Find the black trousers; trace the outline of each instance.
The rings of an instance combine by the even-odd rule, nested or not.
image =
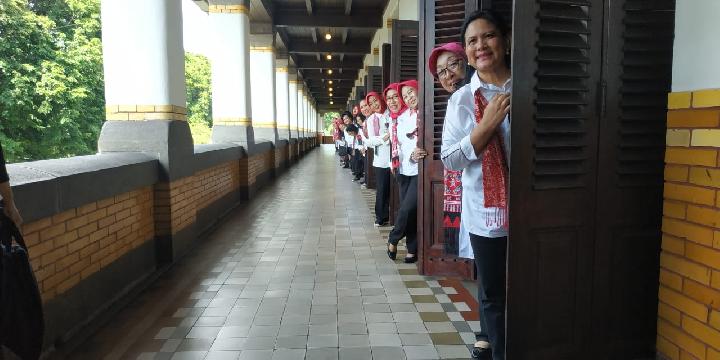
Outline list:
[[[506,284],[506,259],[507,237],[489,238],[476,235],[471,233],[470,238],[475,258],[475,264],[477,272],[478,298],[480,305],[480,316],[482,333],[487,334],[487,340],[491,345],[494,360],[505,360],[505,318]]]
[[[417,254],[417,250],[418,246],[417,241],[417,176],[405,176],[398,173],[397,178],[399,189],[399,195],[400,205],[395,222],[394,227],[389,236],[389,243],[396,246],[402,237],[406,237],[406,243],[408,254]]]
[[[376,178],[376,188],[375,211],[375,222],[378,224],[386,224],[389,220],[390,187],[391,173],[389,168],[374,167],[374,170]]]
[[[353,164],[352,169],[353,174],[354,174],[359,177],[363,175],[364,169],[364,165],[363,158],[362,154],[360,150],[354,150],[353,152],[352,163]]]

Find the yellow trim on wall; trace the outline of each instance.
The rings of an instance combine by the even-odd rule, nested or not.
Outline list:
[[[230,126],[249,126],[253,124],[251,118],[241,117],[223,117],[221,118],[213,118],[213,125]]]
[[[249,14],[249,10],[247,6],[240,4],[242,5],[211,5],[207,8],[209,13],[217,13],[238,14]]]
[[[250,51],[259,52],[273,52],[275,51],[273,47],[259,46],[251,46],[250,49]]]
[[[113,121],[133,121],[156,120],[172,120],[187,121],[187,108],[174,105],[131,105],[125,104],[123,105],[106,105],[106,120]]]
[[[276,121],[266,122],[253,121],[252,126],[255,128],[277,128],[277,124]]]
[[[696,109],[714,107],[720,107],[720,89],[706,89],[702,90],[681,92],[673,92],[668,95],[668,109],[672,110],[683,109],[688,109],[692,108]]]

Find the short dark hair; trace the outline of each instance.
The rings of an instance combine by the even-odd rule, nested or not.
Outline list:
[[[345,118],[343,117],[347,115],[351,120],[353,118],[352,114],[348,111],[346,111],[342,113],[341,118]]]
[[[360,113],[356,115],[356,120],[358,120],[365,121],[366,117],[362,114]]]
[[[358,128],[357,126],[353,124],[349,124],[348,126],[347,124],[346,130],[348,133],[353,132],[357,133],[358,132]]]

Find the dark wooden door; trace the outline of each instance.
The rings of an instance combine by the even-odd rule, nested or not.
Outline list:
[[[425,1],[420,10],[422,19],[420,31],[419,53],[423,55],[423,60],[418,63],[419,72],[420,104],[421,109],[419,122],[424,125],[419,127],[420,145],[428,152],[428,156],[419,165],[419,176],[418,217],[420,246],[418,267],[421,273],[427,275],[441,275],[472,279],[474,272],[472,260],[459,258],[452,252],[445,250],[449,248],[457,248],[445,238],[443,227],[443,198],[444,190],[443,165],[440,159],[440,151],[443,125],[448,94],[434,79],[427,69],[424,59],[428,58],[432,48],[439,44],[458,41],[462,24],[467,13],[474,11],[477,5],[475,1],[454,0]]]
[[[382,46],[382,57],[381,64],[383,68],[383,89],[387,87],[391,83],[390,79],[391,57],[392,54],[391,49],[391,44],[385,43]]]
[[[602,359],[644,359],[655,358],[659,256],[661,239],[661,225],[667,98],[671,83],[674,22],[674,1],[615,0],[605,2],[605,33],[602,89],[606,99],[601,105],[601,124],[599,128],[596,227],[593,294],[593,348],[602,349]]]
[[[418,55],[418,22],[407,20],[393,20],[392,27],[392,36],[390,48],[390,62],[383,65],[389,64],[389,80],[388,84],[413,79],[417,79]],[[390,223],[394,224],[400,204],[399,199],[399,189],[394,176],[391,182],[390,215]]]
[[[382,67],[378,66],[368,66],[367,70],[367,74],[365,78],[365,88],[367,92],[374,91],[382,94],[383,87],[382,72]]]
[[[673,6],[672,1],[598,0],[537,0],[516,2],[514,8],[512,142],[510,189],[510,237],[508,251],[507,360],[535,359],[654,359],[654,352],[662,189],[665,105],[670,82]]]

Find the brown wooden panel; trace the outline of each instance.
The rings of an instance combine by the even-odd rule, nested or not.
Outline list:
[[[382,62],[381,62],[383,69],[383,89],[385,89],[390,83],[391,56],[392,56],[391,44],[385,43],[382,46]]]
[[[420,92],[420,104],[419,123],[424,125],[419,127],[419,145],[428,152],[428,156],[419,165],[419,195],[418,199],[419,233],[420,244],[419,251],[419,269],[422,274],[450,276],[471,279],[474,273],[472,260],[459,258],[446,252],[446,241],[442,226],[443,192],[443,166],[440,160],[440,148],[445,111],[448,95],[434,79],[425,66],[425,61],[433,47],[437,44],[459,40],[461,26],[466,14],[474,10],[477,5],[474,1],[456,0],[436,0],[425,2],[421,9],[420,35],[418,53],[424,56],[418,63],[418,77]]]
[[[376,181],[374,168],[372,165],[374,157],[374,149],[371,147],[369,147],[366,152],[365,163],[365,182],[368,189],[376,189]]]

